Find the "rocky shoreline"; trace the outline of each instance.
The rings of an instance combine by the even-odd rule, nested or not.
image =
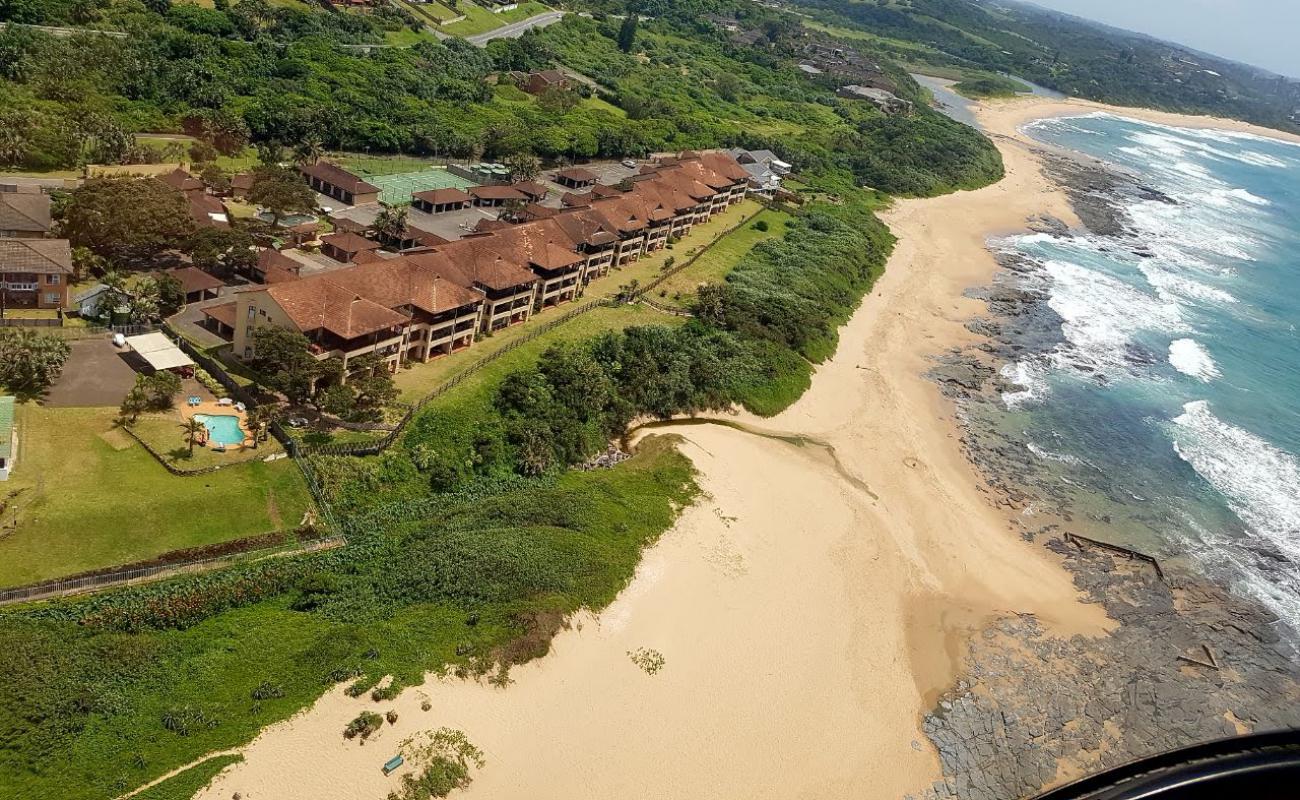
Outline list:
[[[1000,375],[1003,365],[1056,346],[1061,320],[1047,305],[1047,294],[1023,279],[1033,266],[1014,253],[995,252],[1002,269],[991,285],[969,292],[986,303],[990,314],[967,323],[980,342],[939,357],[929,376],[957,406],[965,453],[981,470],[994,503],[1015,513],[1010,524],[1023,538],[1039,541],[1059,555],[1088,601],[1101,604],[1119,625],[1110,636],[1062,638],[1048,634],[1032,616],[1004,617],[975,637],[966,656],[964,677],[924,719],[923,729],[939,753],[945,777],[920,795],[921,800],[1000,800],[1033,796],[1046,787],[1148,755],[1202,741],[1281,727],[1300,727],[1300,673],[1292,644],[1281,636],[1278,621],[1269,611],[1178,565],[1163,568],[1067,537],[1083,519],[1076,505],[1079,490],[1064,481],[1046,479],[1027,449],[990,425],[979,410],[1017,388]],[[1142,257],[1141,244],[1127,240],[1122,200],[1134,197],[1175,202],[1136,179],[1093,160],[1039,150],[1045,174],[1064,190],[1089,233],[1111,237]],[[1063,236],[1069,227],[1053,217],[1041,216],[1028,221],[1032,231]]]

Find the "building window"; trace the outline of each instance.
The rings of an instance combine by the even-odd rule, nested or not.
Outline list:
[[[46,279],[47,285],[58,285],[60,282],[60,276],[57,274],[49,274]]]
[[[53,304],[58,304],[61,300],[61,295],[58,293],[46,293],[45,297],[46,299],[46,303]]]
[[[256,311],[255,307],[250,305],[248,308],[248,313],[247,315],[250,322],[255,318]]]

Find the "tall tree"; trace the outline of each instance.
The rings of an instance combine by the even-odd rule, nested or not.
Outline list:
[[[180,247],[192,233],[195,224],[184,196],[159,180],[126,176],[90,178],[72,193],[64,213],[63,232],[75,247],[84,247],[112,261],[127,262],[150,259],[169,249]]]
[[[70,345],[61,338],[39,333],[29,328],[0,328],[0,384],[12,392],[20,394],[38,394],[48,387],[60,373],[71,351]]]
[[[624,18],[617,35],[617,44],[620,50],[625,53],[630,53],[634,45],[639,22],[638,16],[635,12],[631,12]]]
[[[265,207],[273,216],[272,224],[276,225],[286,214],[309,212],[315,207],[315,194],[302,178],[295,168],[264,164],[254,169],[252,176],[252,184],[248,193],[248,201]]]

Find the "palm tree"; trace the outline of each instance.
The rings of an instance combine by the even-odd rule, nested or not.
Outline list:
[[[390,243],[395,242],[399,245],[406,238],[408,231],[408,207],[404,205],[396,205],[382,204],[382,209],[377,215],[372,225],[381,240]]]
[[[195,418],[191,417],[180,425],[186,436],[189,448],[189,453],[192,458],[195,445],[201,441],[206,435],[207,429],[203,422]]]
[[[165,162],[175,162],[182,165],[187,159],[189,149],[186,143],[180,140],[172,139],[163,147],[162,155]]]
[[[253,435],[253,447],[257,448],[260,441],[264,440],[269,426],[280,414],[280,407],[276,404],[262,404],[251,409],[248,414],[247,422]]]
[[[301,165],[316,164],[325,153],[323,141],[318,136],[310,135],[299,143],[294,149],[294,160],[296,164]]]

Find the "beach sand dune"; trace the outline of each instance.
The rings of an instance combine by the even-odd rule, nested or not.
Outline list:
[[[844,330],[836,358],[819,368],[807,395],[776,418],[730,417],[754,428],[805,434],[825,443],[834,454],[718,424],[675,427],[708,495],[647,553],[632,584],[600,616],[581,615],[556,638],[551,655],[513,670],[509,688],[434,678],[385,705],[345,697],[340,686],[300,716],[267,729],[200,798],[225,800],[238,791],[245,800],[379,800],[397,784],[378,770],[402,739],[420,729],[447,727],[463,730],[488,761],[463,798],[898,798],[941,777],[937,757],[918,728],[922,716],[956,680],[968,637],[1000,614],[1032,614],[1059,635],[1103,635],[1112,625],[1098,606],[1082,604],[1069,576],[1047,550],[1021,540],[1007,511],[993,507],[958,445],[952,408],[924,376],[933,355],[971,340],[962,323],[983,307],[962,292],[989,280],[996,267],[985,247],[988,236],[1022,230],[1027,218],[1044,213],[1076,223],[1063,195],[1043,179],[1031,146],[1016,137],[1016,126],[1038,116],[1096,110],[1099,106],[1032,99],[984,107],[978,113],[1005,156],[1007,179],[983,190],[899,203],[883,215],[900,240],[885,275]],[[363,747],[343,740],[340,731],[360,710],[396,708],[400,720]],[[663,656],[662,669],[649,675],[628,654],[644,648]],[[1199,122],[1150,113],[1164,122]]]

